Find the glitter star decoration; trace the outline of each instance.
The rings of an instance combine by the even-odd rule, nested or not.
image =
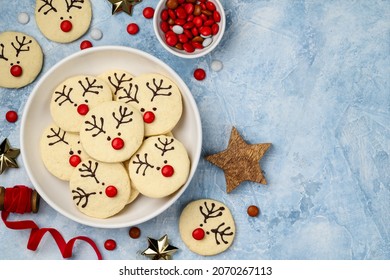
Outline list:
[[[15,160],[18,155],[19,155],[20,151],[19,149],[15,149],[11,148],[10,144],[7,138],[0,144],[0,175],[8,168],[18,168],[18,164]]]
[[[151,238],[148,237],[148,248],[141,253],[141,254],[150,258],[153,260],[169,260],[171,257],[178,249],[168,243],[168,237],[169,236],[165,235],[158,240]]]
[[[143,1],[141,0],[108,0],[112,5],[112,14],[118,13],[122,11],[132,16],[133,11],[133,7],[137,4],[138,4]]]
[[[258,144],[247,144],[240,135],[235,127],[233,127],[227,149],[219,153],[207,156],[205,159],[224,170],[226,182],[226,190],[228,194],[237,187],[244,181],[251,181],[263,184],[267,184],[266,180],[261,169],[259,162],[271,145],[270,143]]]

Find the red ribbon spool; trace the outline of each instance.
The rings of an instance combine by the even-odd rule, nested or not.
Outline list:
[[[20,214],[29,213],[38,213],[39,207],[40,195],[34,190],[22,185],[18,185],[12,188],[8,188],[0,187],[0,203],[1,217],[6,227],[16,230],[31,229],[30,237],[28,241],[27,248],[34,251],[36,250],[43,236],[48,232],[52,235],[61,253],[64,258],[71,258],[74,244],[78,239],[89,243],[94,250],[99,260],[101,260],[102,256],[97,246],[93,240],[85,236],[77,236],[66,242],[58,230],[51,228],[39,228],[36,223],[31,220],[17,221],[9,221],[7,220],[10,213],[16,213]]]

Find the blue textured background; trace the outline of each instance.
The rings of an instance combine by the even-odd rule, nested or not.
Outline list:
[[[154,219],[139,225],[142,235],[137,241],[128,237],[128,228],[110,230],[92,228],[78,224],[57,213],[42,200],[39,215],[12,215],[11,219],[31,218],[42,227],[56,227],[67,240],[77,235],[87,235],[97,242],[105,259],[146,259],[138,253],[147,247],[146,236],[158,238],[167,233],[172,244],[180,248],[173,259],[207,259],[191,252],[186,248],[178,234],[178,218],[182,209],[188,202],[200,198],[215,198],[229,205],[236,222],[237,232],[235,241],[230,249],[209,259],[390,259],[390,5],[389,1],[286,1],[228,0],[222,1],[227,15],[227,28],[221,43],[216,50],[203,58],[187,60],[176,57],[165,51],[154,36],[152,22],[141,15],[145,6],[156,6],[158,0],[144,1],[134,8],[133,18],[124,13],[112,15],[110,2],[103,0],[93,0],[93,18],[91,27],[103,30],[103,38],[98,41],[91,40],[90,32],[71,44],[60,44],[49,41],[39,32],[34,19],[33,0],[0,1],[0,32],[11,30],[26,32],[36,38],[43,48],[45,59],[41,75],[63,58],[79,50],[79,43],[87,38],[97,45],[120,45],[134,47],[150,53],[164,61],[180,74],[191,90],[198,104],[203,126],[203,156],[226,149],[232,125],[236,127],[248,143],[272,142],[272,146],[261,162],[268,182],[267,186],[246,182],[230,194],[226,193],[223,172],[202,158],[193,181],[182,197],[169,209]],[[26,249],[29,231],[13,231],[0,224],[0,259],[62,259],[51,237],[45,237],[36,253]],[[18,90],[0,88],[0,115],[4,116],[8,110],[17,110],[21,119],[25,103],[35,83]],[[0,185],[31,184],[23,167],[23,159],[18,156],[19,169],[10,169],[0,176]],[[19,147],[20,118],[16,124],[8,123],[3,116],[0,121],[1,140],[7,137],[14,147]],[[94,253],[86,243],[76,243],[73,259],[95,259]],[[196,81],[191,74],[196,67],[204,68],[208,75],[205,81]],[[259,205],[262,214],[256,218],[247,217],[246,208],[252,204]],[[126,25],[131,22],[137,22],[141,30],[135,37],[126,34]],[[116,239],[118,247],[113,251],[106,251],[102,245],[107,238]],[[31,21],[25,26],[17,22],[19,12],[28,12]],[[222,61],[225,68],[219,72],[211,71],[211,62],[215,59]]]

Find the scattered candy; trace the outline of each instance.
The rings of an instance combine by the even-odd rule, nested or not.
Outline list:
[[[140,229],[137,227],[131,227],[129,231],[129,235],[131,238],[136,239],[140,237],[141,233]]]
[[[93,46],[91,42],[87,40],[85,40],[80,43],[80,48],[81,50],[85,49],[90,48]],[[80,111],[79,113],[81,114]]]
[[[211,64],[211,69],[216,72],[220,71],[221,69],[222,71],[223,66],[222,62],[218,60],[213,60]]]
[[[254,217],[258,216],[259,212],[259,210],[257,206],[253,205],[252,205],[248,207],[247,210],[247,214],[252,217]]]
[[[206,76],[206,74],[205,70],[204,70],[200,68],[199,68],[195,70],[194,73],[194,77],[195,79],[201,81],[199,80],[204,80]]]
[[[129,34],[134,35],[138,33],[139,31],[139,26],[135,23],[130,23],[127,27],[127,31]]]
[[[144,7],[143,13],[144,17],[148,19],[149,19],[153,18],[154,14],[154,9],[151,7],[146,7],[145,9]]]
[[[116,247],[116,241],[112,239],[109,239],[105,241],[104,245],[105,249],[111,251],[115,249]]]
[[[170,46],[191,53],[195,51],[195,49],[202,49],[211,45],[213,41],[212,37],[219,33],[219,23],[221,20],[221,15],[217,10],[215,4],[207,0],[198,1],[192,0],[167,0],[165,6],[160,15],[161,20],[160,27],[165,34],[165,41]],[[181,35],[178,39],[177,35]]]
[[[22,24],[27,24],[29,22],[30,18],[28,14],[24,12],[21,12],[18,16],[18,22]]]
[[[103,35],[101,30],[96,28],[95,28],[91,30],[91,38],[95,40],[99,40],[101,39]]]
[[[11,123],[13,123],[17,121],[18,119],[18,115],[16,111],[11,111],[13,110],[9,111],[6,114],[6,120]]]

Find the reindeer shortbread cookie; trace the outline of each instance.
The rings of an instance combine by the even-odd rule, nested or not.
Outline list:
[[[89,216],[97,218],[108,218],[120,212],[126,205],[129,199],[131,190],[130,184],[130,180],[122,163],[104,163],[91,159],[87,159],[79,164],[71,176],[69,185],[73,201],[77,208],[83,213]]]
[[[92,10],[90,0],[36,0],[35,17],[38,27],[45,37],[46,37],[50,40],[61,43],[66,43],[71,42],[81,37],[89,28],[92,16]]]
[[[209,199],[201,199],[192,202],[187,205],[182,212],[179,221],[179,229],[181,237],[186,246],[192,251],[203,256],[209,256],[221,253],[227,249],[232,245],[235,235],[235,223],[230,211],[224,204],[218,201]]]
[[[75,132],[79,132],[81,126],[86,114],[93,108],[102,103],[112,100],[112,94],[110,88],[106,82],[99,78],[87,75],[83,76],[80,75],[69,78],[56,87],[52,95],[50,106],[51,115],[55,123],[65,131]]]
[[[69,181],[72,173],[79,163],[83,160],[89,157],[85,152],[80,142],[80,138],[78,134],[64,131],[56,125],[51,124],[43,132],[40,143],[40,151],[43,162],[48,171],[53,175],[62,180]]]
[[[148,73],[136,77],[131,81],[125,84],[122,88],[118,90],[114,100],[133,105],[135,107],[142,113],[145,124],[145,136],[151,136],[164,134],[172,130],[176,125],[180,119],[183,110],[181,92],[175,83],[165,76],[155,73]]]
[[[0,87],[11,88],[20,88],[33,82],[41,70],[43,62],[43,55],[41,47],[36,40],[32,37],[23,33],[17,32],[4,32],[0,34]]]
[[[112,70],[105,72],[98,76],[98,77],[102,79],[109,85],[113,95],[114,100],[116,96],[118,91],[126,86],[127,88],[127,84],[131,82],[133,80],[134,76],[128,72],[124,70]]]
[[[129,167],[129,173],[133,186],[142,194],[149,197],[158,198],[164,197],[170,195],[184,185],[188,177],[190,168],[190,161],[186,150],[182,143],[173,137],[169,137],[164,135],[148,137],[142,144],[140,148],[133,156],[130,160]]]
[[[141,114],[135,108],[130,105],[115,101],[110,101],[101,104],[89,111],[84,121],[80,131],[81,142],[86,152],[94,159],[104,162],[123,162],[129,159],[137,150],[141,146],[144,136],[144,125]]]

